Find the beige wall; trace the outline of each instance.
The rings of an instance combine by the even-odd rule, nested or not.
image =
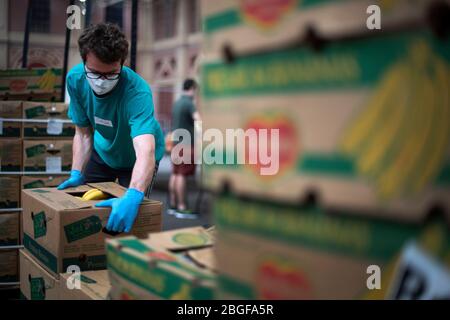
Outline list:
[[[199,33],[195,34],[187,34],[187,20],[188,16],[186,0],[179,0],[177,8],[176,35],[172,38],[154,42],[153,35],[152,10],[153,6],[151,1],[145,0],[140,0],[138,14],[139,20],[138,35],[137,71],[151,86],[153,91],[156,113],[161,107],[159,103],[160,88],[167,90],[172,87],[174,100],[180,95],[182,82],[187,77],[198,78],[198,60],[192,58],[199,55],[203,36]],[[0,0],[0,68],[17,68],[21,66],[23,34],[25,25],[26,7],[27,0]],[[34,33],[30,34],[29,62],[35,65],[41,64],[50,67],[62,67],[64,42],[66,9],[68,1],[64,0],[51,2],[51,30],[49,34],[40,34]],[[76,41],[81,31],[73,29],[72,34],[71,48],[69,54],[69,69],[80,62]],[[124,4],[124,31],[130,38],[131,22],[131,1],[126,0]],[[91,17],[93,24],[104,20],[104,11],[100,5],[101,1],[95,1],[92,6],[93,10]],[[158,59],[168,68],[168,75],[155,71],[155,64]],[[171,66],[170,59],[175,59],[175,67]]]

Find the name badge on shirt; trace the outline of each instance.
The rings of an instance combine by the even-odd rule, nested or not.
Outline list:
[[[95,124],[103,125],[104,126],[113,127],[112,122],[109,120],[102,119],[98,117],[95,116],[94,118]]]

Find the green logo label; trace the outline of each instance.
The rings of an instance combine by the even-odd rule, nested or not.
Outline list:
[[[46,147],[44,144],[41,144],[26,148],[26,156],[29,158],[34,157],[40,154],[44,154],[46,151]]]
[[[65,233],[68,243],[70,243],[79,240],[96,233],[100,232],[102,228],[101,219],[97,216],[91,216],[86,218],[72,223],[64,226]]]
[[[37,188],[45,187],[45,185],[43,181],[41,180],[36,180],[38,181],[34,181],[29,183],[24,184],[24,189],[28,189]]]
[[[43,278],[42,277],[32,278],[30,276],[30,294],[31,300],[44,300],[45,298],[45,282]]]
[[[50,193],[50,191],[46,190],[37,189],[35,190],[31,190],[32,192],[39,193]]]
[[[174,235],[172,239],[175,243],[177,243],[181,245],[193,246],[197,246],[206,244],[208,242],[208,238],[205,235],[201,234],[181,233],[177,233],[179,234]]]
[[[46,219],[45,212],[43,211],[40,212],[34,215],[33,219],[34,233],[34,238],[36,239],[38,238],[46,235],[46,229],[47,231],[46,224]]]
[[[25,110],[26,118],[29,119],[38,117],[42,115],[45,115],[46,111],[44,106],[38,106]]]

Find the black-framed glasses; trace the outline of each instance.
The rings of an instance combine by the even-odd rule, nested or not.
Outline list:
[[[119,79],[122,69],[122,65],[119,72],[117,73],[104,73],[94,72],[90,71],[84,64],[84,70],[87,78],[92,79],[97,79],[104,78],[108,80],[115,80]]]

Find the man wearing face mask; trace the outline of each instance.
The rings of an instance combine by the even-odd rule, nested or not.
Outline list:
[[[123,197],[97,203],[97,207],[113,207],[105,229],[117,232],[129,232],[137,215],[139,206],[146,192],[149,193],[158,168],[158,164],[164,153],[164,140],[161,128],[154,116],[154,109],[151,91],[144,79],[123,64],[128,54],[128,42],[118,26],[104,23],[85,28],[78,41],[79,49],[83,62],[71,69],[67,76],[67,89],[70,96],[69,115],[76,127],[76,131],[73,142],[73,160],[70,178],[61,184],[58,189],[73,187],[90,182],[102,182],[118,180],[121,185],[128,188]]]

